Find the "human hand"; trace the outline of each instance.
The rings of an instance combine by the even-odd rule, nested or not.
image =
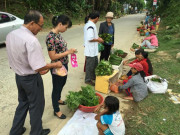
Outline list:
[[[39,72],[41,76],[42,75],[43,75],[49,72],[49,69],[47,69]]]
[[[54,67],[58,68],[61,68],[62,66],[62,64],[59,60],[57,63],[56,61],[56,66]]]
[[[77,49],[73,48],[72,48],[68,50],[68,54],[72,54],[77,52]]]
[[[118,83],[123,84],[123,80],[118,80]]]
[[[98,40],[98,42],[103,43],[104,43],[104,40],[103,39],[99,37]]]
[[[126,61],[123,61],[123,65],[124,65],[128,64],[128,60],[124,60]]]
[[[111,47],[112,49],[114,46],[114,44],[112,44]]]
[[[104,105],[100,104],[95,108],[94,112],[98,112],[101,108],[101,107]]]

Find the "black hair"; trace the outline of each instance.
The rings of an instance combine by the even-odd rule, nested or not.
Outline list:
[[[144,53],[144,49],[141,48],[135,51],[135,55],[138,55],[142,53],[143,51]]]
[[[68,25],[68,29],[69,28],[72,26],[72,22],[68,16],[64,15],[59,15],[61,16],[54,16],[52,19],[52,23],[54,28],[55,27],[60,23],[62,23],[62,25]]]
[[[137,73],[135,74],[136,76],[139,72],[144,81],[145,83],[145,79],[146,75],[143,70],[141,71],[137,71]]]
[[[146,60],[148,64],[149,69],[148,72],[151,76],[153,73],[153,69],[152,64],[149,58],[148,57],[148,52],[145,52],[145,51],[141,53],[144,58],[148,60]]]
[[[31,22],[31,21],[35,21],[33,22],[38,23],[40,19],[41,15],[42,16],[40,12],[35,10],[29,10],[31,11],[27,11],[29,12],[25,14],[27,15],[24,16],[24,24],[27,24]]]
[[[105,106],[106,108],[107,106],[108,110],[107,114],[112,114],[117,111],[119,110],[119,102],[118,98],[117,98],[113,96],[107,96],[105,99],[104,104],[105,102]]]
[[[92,19],[96,19],[98,17],[99,19],[100,15],[98,11],[95,11],[89,14],[89,15],[85,17],[85,23],[87,23],[90,17],[91,20]]]

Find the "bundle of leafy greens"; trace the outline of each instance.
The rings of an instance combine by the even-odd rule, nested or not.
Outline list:
[[[100,76],[111,75],[113,72],[112,65],[107,61],[101,60],[97,67],[96,66],[95,72],[96,76]]]
[[[135,42],[132,46],[133,49],[137,49],[139,46],[139,44],[138,46]]]
[[[104,34],[100,34],[99,37],[100,37],[105,41],[103,42],[108,43],[112,42],[112,39],[113,35],[108,33],[102,33]]]
[[[161,83],[161,79],[158,77],[154,77],[150,79],[152,80],[151,81],[157,82]]]
[[[115,54],[111,54],[109,60],[110,64],[113,65],[120,65],[120,64],[122,60],[123,59]]]
[[[125,52],[123,50],[115,49],[114,54],[119,55],[123,55]]]
[[[77,92],[71,91],[68,92],[70,93],[66,96],[66,100],[68,108],[74,111],[76,109],[80,106],[78,105],[91,106],[95,106],[99,104],[99,98],[100,97],[96,96],[95,91],[91,86],[88,85],[85,87],[82,86],[81,88],[82,90]]]

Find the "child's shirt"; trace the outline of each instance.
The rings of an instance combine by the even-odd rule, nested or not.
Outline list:
[[[108,124],[109,128],[113,134],[114,135],[125,135],[125,125],[121,115],[119,111],[118,111],[113,114],[106,114],[101,116],[100,119],[100,120],[102,124]]]
[[[148,95],[148,91],[147,86],[140,74],[141,73],[139,73],[135,75],[129,80],[128,81],[125,85],[121,86],[118,87],[119,91],[125,89],[129,88],[130,86],[130,92],[132,93],[134,100],[135,101],[137,102],[142,100]]]
[[[155,30],[155,27],[152,25],[150,28],[150,30]]]
[[[153,20],[153,22],[156,22],[156,17],[154,17]]]

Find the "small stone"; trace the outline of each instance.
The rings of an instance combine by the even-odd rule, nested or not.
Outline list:
[[[166,26],[166,30],[170,28],[170,26]]]
[[[180,52],[176,54],[176,59],[180,59]]]

